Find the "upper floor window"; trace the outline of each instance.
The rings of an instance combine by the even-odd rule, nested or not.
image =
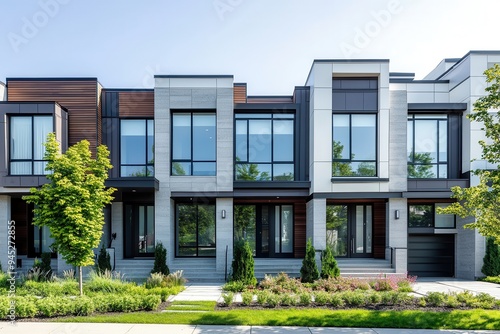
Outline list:
[[[120,122],[121,129],[120,152],[120,175],[123,177],[145,177],[154,175],[154,121],[151,119],[147,120],[143,119],[127,119]]]
[[[448,178],[448,116],[445,114],[410,114],[408,117],[407,138],[408,178]]]
[[[268,113],[264,114],[235,114],[235,120],[236,137],[235,144],[235,179],[249,181],[292,181],[295,179],[294,166],[294,114],[275,114]]]
[[[378,78],[334,78],[333,82],[332,109],[335,111],[346,111],[350,112],[363,111],[378,111]]]
[[[431,203],[429,204],[413,204],[409,205],[409,210],[408,227],[411,228],[455,228],[455,215],[449,214],[437,214],[435,209],[438,207],[445,208],[450,204],[448,203]]]
[[[44,159],[45,153],[45,148],[44,144],[49,133],[53,132],[53,116],[45,115],[47,116],[11,116],[10,119],[10,175],[44,175],[49,173],[45,169],[47,163]]]
[[[176,112],[172,114],[172,157],[171,174],[178,176],[182,175],[205,176],[216,176],[216,114],[213,112]]]
[[[376,118],[377,114],[333,114],[333,132],[332,155],[332,176],[361,176],[372,177],[377,175],[376,160],[376,145],[377,141],[376,134]]]

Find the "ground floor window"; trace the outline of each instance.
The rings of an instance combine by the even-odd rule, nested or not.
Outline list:
[[[182,203],[177,203],[175,212],[176,214],[176,256],[181,257],[215,257],[216,253],[216,229],[215,204],[204,204]]]
[[[449,214],[439,214],[436,212],[436,208],[440,207],[444,208],[451,204],[449,203],[418,203],[414,204],[409,204],[408,209],[408,228],[455,228],[455,215]]]
[[[153,256],[155,245],[154,206],[151,204],[125,204],[124,207],[125,212],[124,217],[125,224],[124,228],[125,240],[125,258],[147,256]]]
[[[373,205],[357,204],[346,205],[340,204],[334,205],[327,205],[326,214],[326,236],[327,246],[331,247],[335,256],[342,257],[373,257]]]
[[[259,257],[289,257],[293,255],[294,249],[294,206],[290,204],[260,205],[235,204],[234,209],[234,237],[235,241],[242,240],[247,240],[251,246],[254,256]]]

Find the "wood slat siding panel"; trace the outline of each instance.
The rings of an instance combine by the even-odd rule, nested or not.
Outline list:
[[[150,118],[154,117],[154,91],[139,91],[137,92],[119,92],[119,117],[145,117]]]
[[[95,152],[95,148],[99,141],[98,132],[98,84],[97,80],[33,80],[28,79],[24,80],[8,80],[7,97],[8,101],[16,102],[31,101],[41,102],[44,101],[53,101],[57,102],[68,110],[69,125],[68,134],[70,146],[83,139],[87,139],[93,152]]]
[[[302,258],[305,256],[306,244],[306,203],[302,202],[296,202],[294,205],[294,227],[295,231],[294,236],[294,258]]]
[[[233,100],[234,98],[234,103],[246,103],[247,101],[247,89],[246,85],[234,85],[233,93],[234,95]]]
[[[374,203],[374,207],[373,236],[373,252],[374,258],[385,259],[386,237],[386,207],[385,203]]]

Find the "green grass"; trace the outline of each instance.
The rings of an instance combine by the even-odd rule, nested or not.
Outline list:
[[[211,311],[203,313],[171,312],[167,313],[147,312],[127,313],[112,315],[100,315],[84,317],[70,317],[57,320],[66,322],[121,323],[185,324],[198,325],[249,325],[282,326],[342,327],[408,328],[425,329],[458,329],[477,330],[481,329],[496,330],[500,329],[500,312],[485,310],[457,310],[449,312],[403,311],[338,310],[316,309],[249,310],[247,310]],[[208,309],[208,304],[198,304],[205,305]]]
[[[212,311],[215,309],[216,303],[215,301],[174,301],[172,304],[167,307],[167,310],[172,311],[178,310],[183,311]]]

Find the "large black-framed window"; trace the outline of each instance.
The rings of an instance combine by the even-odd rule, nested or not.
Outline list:
[[[291,113],[264,113],[254,114],[243,113],[235,115],[235,180],[240,181],[295,181],[295,148],[294,144],[295,138],[295,115]]]
[[[456,216],[451,214],[438,214],[435,209],[439,207],[444,208],[450,205],[450,203],[412,203],[408,205],[408,228],[429,228],[448,229],[452,229],[456,227]]]
[[[10,175],[45,175],[49,173],[45,169],[47,163],[44,159],[45,151],[44,143],[46,143],[47,135],[52,132],[54,128],[52,115],[31,115],[29,116],[10,116],[9,121],[10,126],[9,131],[10,142],[9,149],[9,171]]]
[[[448,149],[449,145],[448,140],[448,120],[449,116],[446,114],[408,114],[407,138],[408,178],[421,178],[425,179],[434,178],[448,178],[448,164],[449,158]]]
[[[145,177],[154,175],[154,119],[122,119],[120,122],[120,176],[125,177]]]
[[[192,175],[195,176],[216,176],[216,113],[203,111],[181,111],[172,113],[172,127],[171,150],[172,154],[171,175],[176,176]]]
[[[332,157],[332,177],[373,177],[377,175],[377,114],[340,114],[334,113],[332,117],[333,130]]]
[[[190,203],[176,203],[175,220],[176,218],[176,257],[215,257],[216,253],[216,211],[215,204],[210,203],[206,204]]]

